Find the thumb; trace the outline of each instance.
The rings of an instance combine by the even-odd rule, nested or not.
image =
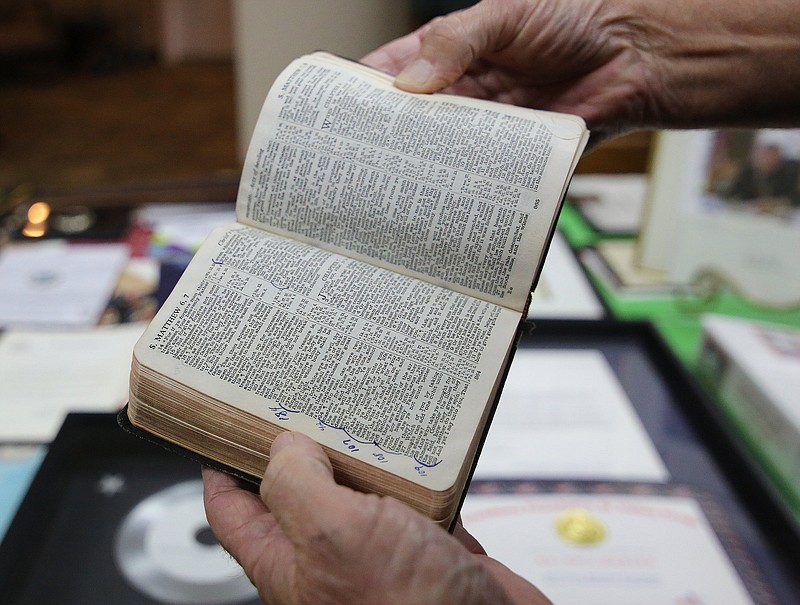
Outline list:
[[[498,6],[491,2],[481,2],[474,6],[437,18],[428,23],[420,32],[421,44],[416,56],[395,78],[395,85],[399,88],[412,92],[428,93],[437,91],[451,85],[461,78],[474,61],[498,49],[503,42],[508,14],[502,4]]]
[[[330,462],[320,445],[304,434],[286,431],[277,436],[271,447],[270,460],[260,487],[261,498],[269,507],[269,499],[280,497],[272,492],[279,492],[282,497],[284,491],[306,490],[312,489],[321,484],[327,487],[334,484],[333,473]]]
[[[270,459],[260,489],[262,499],[292,542],[296,542],[316,533],[341,523],[341,515],[352,509],[352,491],[336,484],[330,462],[321,446],[303,433],[286,432],[279,435],[272,445]]]

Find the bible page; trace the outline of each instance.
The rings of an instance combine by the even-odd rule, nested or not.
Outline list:
[[[523,310],[551,236],[567,184],[589,136],[580,118],[445,94],[417,95],[395,89],[391,77],[361,65],[320,52],[296,60],[279,76],[268,95],[254,132],[244,167],[237,202],[237,220],[320,245],[331,250],[431,281],[518,310]]]
[[[338,451],[437,491],[449,487],[459,472],[490,401],[521,317],[520,313],[419,280],[260,230],[238,224],[215,231],[198,251],[181,280],[135,348],[136,361],[184,385],[290,430],[299,430]]]

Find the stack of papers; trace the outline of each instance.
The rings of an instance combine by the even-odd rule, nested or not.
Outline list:
[[[50,442],[54,437],[69,411],[116,411],[127,401],[130,366],[133,346],[144,331],[144,323],[135,323],[83,330],[69,330],[61,332],[14,329],[0,335],[0,442]]]
[[[15,326],[87,326],[96,325],[109,300],[129,257],[128,247],[123,244],[70,244],[62,240],[8,246],[0,252],[0,328]]]

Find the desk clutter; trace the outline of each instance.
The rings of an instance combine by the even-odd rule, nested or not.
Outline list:
[[[67,411],[115,411],[127,402],[131,349],[171,288],[195,248],[219,220],[228,220],[233,212],[231,204],[147,205],[134,211],[117,211],[125,223],[116,223],[115,231],[93,231],[93,221],[67,238],[25,236],[32,220],[22,220],[9,243],[0,249],[0,415],[0,443],[47,443],[54,437]],[[28,207],[44,235],[51,234],[46,212],[40,202]]]
[[[7,243],[0,250],[0,534],[6,536],[0,549],[0,584],[4,603],[258,603],[256,591],[238,567],[214,540],[202,508],[202,486],[197,465],[148,446],[117,428],[116,413],[127,401],[131,350],[194,251],[214,225],[232,219],[232,204],[160,204],[102,212],[78,209],[56,213],[40,203],[29,205],[27,215],[6,218]],[[94,418],[110,420],[99,433]],[[62,218],[69,213],[75,219],[70,223]],[[58,491],[57,501],[46,494]],[[77,425],[66,418],[79,418]]]
[[[621,321],[575,253],[568,225],[560,224],[531,305],[524,334],[462,509],[463,521],[494,557],[537,585],[557,603],[718,603],[745,604],[800,603],[800,568],[790,553],[800,552],[800,533],[794,516],[713,403],[652,323],[638,319]],[[16,238],[0,249],[0,566],[0,593],[9,605],[36,603],[257,603],[257,595],[233,562],[223,554],[204,520],[198,464],[124,433],[117,425],[116,413],[127,399],[131,349],[206,234],[233,217],[233,204],[150,205],[125,212],[126,225],[114,238]]]

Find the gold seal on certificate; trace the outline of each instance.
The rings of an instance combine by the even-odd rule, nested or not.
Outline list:
[[[578,508],[566,510],[557,516],[555,523],[555,528],[557,533],[564,541],[575,544],[586,545],[596,544],[602,541],[606,535],[606,531],[605,527],[599,519],[584,509]]]

